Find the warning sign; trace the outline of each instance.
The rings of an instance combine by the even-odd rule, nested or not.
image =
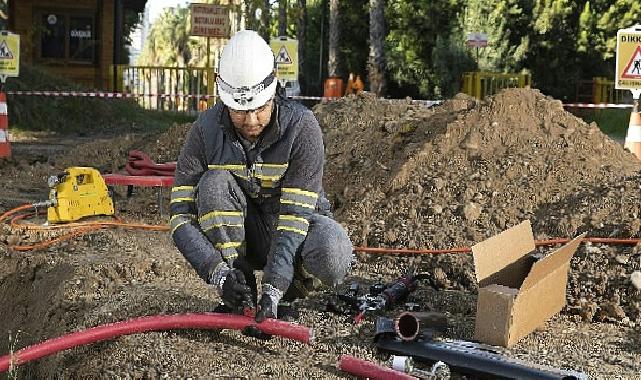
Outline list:
[[[287,50],[285,46],[281,46],[275,58],[277,64],[291,64],[293,61]]]
[[[200,4],[192,3],[190,5],[191,21],[191,35],[194,36],[229,38],[230,34],[229,11],[226,6],[211,4]]]
[[[13,59],[14,56],[7,44],[5,40],[4,40],[0,42],[0,59]]]
[[[622,74],[622,78],[629,79],[641,79],[641,46],[637,46],[636,50],[627,64]]]
[[[298,40],[285,37],[271,38],[270,45],[275,56],[277,67],[277,77],[282,80],[293,81],[298,81]]]
[[[19,74],[19,59],[20,55],[19,50],[20,45],[19,40],[19,35],[4,31],[0,33],[0,79],[1,77],[3,82],[8,77],[17,77]]]
[[[617,32],[616,66],[615,85],[615,89],[623,89],[636,90],[641,89],[641,26],[637,25],[631,28],[622,29]]]

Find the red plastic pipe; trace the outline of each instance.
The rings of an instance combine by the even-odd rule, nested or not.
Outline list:
[[[240,330],[248,326],[255,326],[264,333],[275,335],[309,344],[313,344],[313,331],[305,326],[272,319],[268,319],[258,325],[253,318],[239,315],[215,313],[204,313],[202,314],[188,314],[153,316],[139,318],[98,326],[41,342],[24,348],[12,354],[0,357],[0,373],[6,372],[10,368],[68,349],[83,345],[109,340],[124,335],[154,331],[181,329],[231,329]]]
[[[377,365],[377,364],[348,355],[341,355],[339,363],[339,369],[345,372],[347,372],[353,375],[374,380],[380,379],[381,380],[417,380],[417,378],[413,376],[388,368]]]

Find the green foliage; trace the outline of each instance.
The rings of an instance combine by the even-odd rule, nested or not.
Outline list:
[[[438,36],[432,59],[434,66],[434,79],[435,85],[433,91],[435,98],[445,98],[450,97],[460,91],[462,74],[467,71],[474,71],[476,64],[467,51],[461,42],[462,38],[460,33],[456,33],[451,36]]]
[[[581,109],[573,111],[576,116],[580,117],[585,121],[589,123],[594,122],[598,125],[601,131],[609,136],[621,139],[625,137],[628,127],[630,115],[630,109]]]
[[[451,0],[423,1],[406,0],[408,1],[389,1],[386,16],[388,21],[389,31],[386,39],[387,47],[387,60],[390,77],[394,83],[390,83],[390,96],[404,96],[401,91],[408,95],[416,97],[432,97],[441,95],[450,96],[447,92],[441,93],[444,88],[440,87],[435,68],[434,57],[442,57],[442,53],[434,53],[439,36],[446,36],[453,34],[458,28],[458,16],[464,9],[462,1]],[[450,39],[445,37],[443,44],[450,45]],[[440,66],[441,74],[446,67]]]
[[[152,66],[185,66],[191,63],[192,53],[192,49],[196,48],[198,44],[198,39],[189,36],[189,8],[176,7],[178,8],[166,8],[158,18],[152,25],[137,64],[143,66],[147,65]]]
[[[121,36],[121,41],[120,46],[121,50],[120,55],[120,63],[129,63],[129,51],[128,46],[131,46],[132,42],[132,32],[136,29],[140,22],[143,14],[135,11],[125,7],[125,11],[123,17],[123,26]]]
[[[344,1],[339,3],[339,9],[342,31],[340,47],[340,53],[342,57],[342,67],[338,70],[347,76],[351,73],[360,74],[362,79],[366,81],[367,75],[367,63],[369,52],[369,0],[353,0],[346,2]]]
[[[386,56],[389,96],[426,98],[449,97],[458,91],[461,75],[464,71],[527,72],[532,74],[534,87],[556,98],[570,100],[575,96],[575,82],[597,76],[612,78],[617,29],[634,25],[641,17],[641,3],[632,0],[387,0],[386,13]],[[188,9],[180,8],[162,16],[153,26],[139,63],[159,65],[204,65],[205,38],[188,37]],[[349,72],[360,73],[365,80],[369,50],[369,0],[345,0],[339,2],[341,35],[339,71],[346,80]],[[327,75],[328,15],[327,0],[307,0],[307,24],[303,73],[305,94],[316,95],[322,93],[322,84]],[[250,28],[263,28],[263,22],[255,18],[255,10],[265,8],[265,0],[246,0],[237,3],[247,5],[245,16],[251,17],[244,22]],[[298,1],[288,0],[287,35],[295,38],[298,16],[301,11]],[[488,47],[479,49],[468,49],[464,43],[469,32],[482,32],[488,35]],[[269,3],[270,35],[275,36],[278,28],[277,17],[278,1],[273,0]]]

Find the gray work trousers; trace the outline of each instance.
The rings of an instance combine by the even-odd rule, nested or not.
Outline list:
[[[243,245],[237,248],[238,258],[234,262],[234,267],[241,269],[249,282],[254,281],[253,270],[262,270],[267,262],[273,237],[275,236],[278,219],[279,201],[278,197],[268,198],[260,202],[254,199],[247,197],[230,172],[218,170],[212,170],[205,173],[199,181],[196,192],[196,201],[199,218],[213,211],[241,211],[244,218],[244,228],[228,228],[224,226],[207,230],[205,234],[212,244],[231,241],[243,241]],[[308,274],[328,287],[340,284],[347,274],[354,259],[353,247],[345,229],[338,223],[329,217],[316,213],[310,218],[308,232],[304,241],[295,253],[294,264],[294,279],[284,298],[300,298],[306,296],[305,289],[300,289],[303,294],[292,293],[294,285],[299,288],[305,283],[309,291],[310,278],[305,278]]]

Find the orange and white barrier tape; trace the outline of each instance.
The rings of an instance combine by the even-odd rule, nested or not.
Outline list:
[[[601,103],[597,104],[587,103],[566,103],[562,105],[567,108],[632,108],[632,104],[611,104]]]
[[[136,93],[123,93],[101,92],[82,92],[60,91],[7,91],[6,93],[10,95],[46,96],[80,97],[118,98],[149,97],[183,97],[206,98],[212,98],[216,97],[215,95],[201,94],[170,94]]]
[[[175,97],[198,98],[206,99],[211,98],[216,98],[216,95],[202,94],[183,94],[177,93],[173,94],[135,93],[124,93],[102,92],[87,92],[65,91],[38,91],[7,91],[6,93],[10,95],[35,96],[51,96],[74,97],[87,97],[110,98],[123,98],[146,97]],[[322,101],[339,99],[334,97],[301,96],[290,96],[291,99],[304,100],[315,100]]]
[[[9,95],[28,96],[51,96],[74,97],[116,98],[156,97],[177,98],[196,98],[203,99],[216,98],[216,95],[202,94],[188,94],[172,93],[168,94],[140,93],[125,93],[103,92],[91,92],[61,91],[34,90],[32,91],[8,91],[5,93]],[[288,96],[289,99],[300,100],[330,101],[340,99],[341,97],[307,96]],[[443,102],[439,100],[411,100],[415,103],[423,104],[429,107]]]
[[[11,150],[8,133],[8,116],[6,99],[6,95],[4,92],[0,92],[0,158],[11,158]]]

